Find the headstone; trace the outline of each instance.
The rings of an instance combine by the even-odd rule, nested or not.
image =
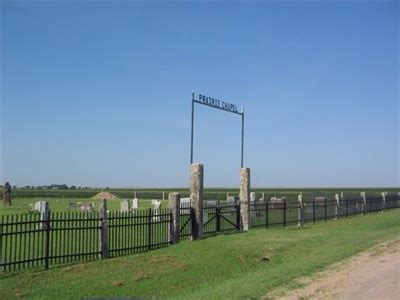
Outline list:
[[[131,204],[131,209],[138,209],[139,207],[139,202],[138,198],[135,198],[131,200],[132,206]]]
[[[156,200],[158,201],[154,202],[153,207],[153,222],[158,222],[160,221],[161,207],[161,201]]]
[[[256,203],[257,205],[256,193],[254,192],[250,192],[250,216],[253,217],[257,216],[258,212],[257,214],[257,208]]]
[[[227,204],[230,205],[236,205],[238,204],[238,200],[233,196],[229,196],[227,199]]]
[[[343,199],[344,199],[344,193],[342,191],[340,194],[340,198]]]
[[[256,199],[256,195],[255,192],[251,192],[250,195],[250,201],[252,201],[254,203]]]
[[[362,203],[362,207],[363,215],[366,211],[366,207],[367,209],[366,204],[367,206],[366,197],[366,192],[364,191],[365,192],[361,192],[360,195],[363,201]]]
[[[190,208],[191,206],[190,197],[185,197],[187,198],[181,198],[180,202],[181,214],[190,214]]]
[[[34,211],[36,211],[40,213],[44,212],[46,204],[46,202],[44,201],[39,201],[35,203],[34,206]]]
[[[335,194],[335,199],[339,204],[340,199],[340,195],[339,194]]]
[[[381,194],[383,200],[382,203],[382,210],[384,211],[386,208],[386,194],[387,193],[383,192]]]
[[[327,198],[323,197],[315,197],[315,202],[316,206],[324,206],[325,204],[325,199]]]
[[[204,206],[207,207],[217,207],[218,205],[218,201],[216,200],[207,200],[209,201],[205,201]]]
[[[153,206],[158,202],[160,201],[156,199],[152,199],[151,202],[152,207]]]
[[[10,184],[8,183],[10,182],[6,182],[3,188],[3,199],[4,205],[9,206],[13,205],[12,204],[11,199],[12,189]]]
[[[283,203],[284,197],[281,198],[277,197],[272,197],[270,198],[271,208],[281,208],[283,207]]]
[[[121,212],[129,212],[129,201],[127,199],[123,199],[120,204],[121,208]]]
[[[45,201],[40,201],[36,202],[33,209],[40,214],[40,221],[46,220],[45,219],[47,211],[49,208],[48,203]],[[39,229],[43,229],[45,228],[45,224],[42,222],[41,222],[38,227]]]
[[[336,205],[335,206],[335,219],[337,220],[339,216],[340,199],[340,195],[339,194],[335,194]]]
[[[298,225],[299,227],[304,225],[304,214],[303,195],[301,191],[300,194],[298,196]]]
[[[189,204],[190,206],[190,197],[184,197],[186,198],[181,198],[181,204]]]
[[[79,206],[78,206],[80,211],[86,211],[84,212],[92,211],[93,209],[92,203],[82,203],[84,204],[79,204]]]

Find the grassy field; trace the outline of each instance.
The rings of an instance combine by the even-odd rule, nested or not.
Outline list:
[[[22,190],[18,189],[13,192],[13,207],[7,207],[0,205],[0,215],[19,213],[26,213],[30,211],[33,204],[37,201],[49,201],[51,210],[56,212],[63,211],[68,211],[68,203],[73,202],[78,202],[87,203],[94,202],[98,205],[100,201],[89,198],[102,191],[98,189],[86,190]],[[383,188],[379,189],[375,188],[323,188],[325,189],[309,188],[302,189],[294,188],[277,189],[257,188],[251,190],[255,192],[257,197],[261,197],[263,192],[266,199],[274,196],[285,197],[289,200],[297,201],[297,196],[301,191],[306,202],[316,196],[325,196],[329,199],[334,199],[334,194],[343,192],[345,198],[352,198],[359,197],[361,191],[366,191],[368,196],[380,196],[381,191],[387,191],[391,194],[396,194],[400,192],[400,188]],[[173,191],[180,192],[182,197],[188,197],[189,193],[187,189],[178,188],[174,189],[142,189],[138,190],[130,189],[112,189],[106,190],[122,198],[133,198],[136,192],[137,196],[140,200],[140,207],[147,208],[151,207],[151,199],[162,199],[164,194],[165,199],[168,199],[168,193]],[[226,194],[238,196],[240,190],[231,188],[211,188],[205,189],[204,196],[204,200],[226,200]],[[120,211],[120,199],[109,201],[109,211]],[[167,200],[165,200],[162,206],[167,207]],[[96,210],[98,210],[99,205],[96,206]]]
[[[396,238],[400,233],[400,209],[313,225],[308,225],[300,229],[293,227],[270,229],[254,229],[249,232],[218,236],[195,242],[185,242],[166,248],[141,254],[76,265],[52,268],[47,271],[37,271],[18,274],[7,274],[0,276],[0,298],[6,299],[23,297],[40,299],[65,298],[74,299],[85,297],[116,296],[120,297],[221,299],[232,298],[259,298],[275,288],[280,287],[291,288],[300,286],[294,279],[304,276],[308,276],[338,261],[342,260],[381,242]]]
[[[76,198],[78,199],[70,198],[13,198],[12,206],[0,206],[0,215],[18,214],[25,213],[29,213],[32,208],[34,203],[38,201],[49,201],[49,206],[51,211],[56,212],[68,211],[68,204],[73,202],[90,203],[95,203],[95,210],[98,211],[101,201],[88,198]],[[109,200],[107,204],[110,211],[120,211],[120,199],[116,199],[112,200]],[[140,199],[140,208],[148,208],[152,207],[150,199]],[[162,207],[168,207],[168,201],[164,200],[166,201],[162,201]]]

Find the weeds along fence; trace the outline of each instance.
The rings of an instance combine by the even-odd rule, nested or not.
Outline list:
[[[108,212],[104,214],[97,212],[48,212],[44,217],[37,214],[2,215],[0,226],[0,271],[7,272],[28,268],[49,268],[49,266],[127,255],[165,247],[171,244],[170,229],[172,225],[172,216],[170,208],[163,208],[158,210],[148,209],[141,209],[130,212]],[[267,201],[263,203],[259,201],[250,205],[250,219],[252,228],[296,225],[300,222],[313,223],[391,209],[400,207],[400,200],[397,195],[387,195],[385,201],[380,197],[368,198],[366,202],[359,198],[343,200],[338,203],[334,200],[316,198],[303,202],[303,207],[300,211],[300,204],[296,201],[285,200],[279,203]],[[215,205],[207,205],[203,207],[203,231],[205,237],[225,233],[232,233],[240,231],[240,208],[238,204],[215,201]],[[194,217],[193,210],[190,206],[180,206],[179,226],[180,240],[189,239],[192,235]]]

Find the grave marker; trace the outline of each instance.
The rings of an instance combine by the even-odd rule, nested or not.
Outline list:
[[[123,199],[120,204],[121,209],[121,213],[122,212],[124,213],[129,212],[129,201],[127,199]]]

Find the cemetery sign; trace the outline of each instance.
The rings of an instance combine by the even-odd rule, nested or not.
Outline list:
[[[208,106],[222,110],[228,112],[240,115],[242,120],[241,135],[241,166],[243,169],[243,161],[244,139],[244,110],[243,106],[240,112],[236,105],[214,98],[200,94],[198,95],[198,99],[195,99],[195,94],[196,93],[192,92],[192,104],[191,127],[191,146],[190,163],[193,164],[193,151],[194,129],[194,104],[196,103]]]

